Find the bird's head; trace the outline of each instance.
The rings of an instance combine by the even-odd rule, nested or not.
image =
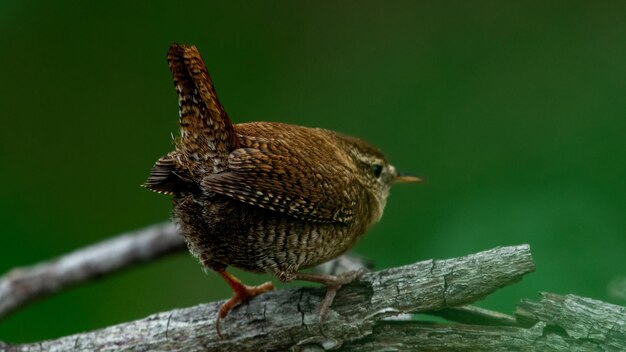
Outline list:
[[[342,135],[340,137],[348,151],[349,157],[357,182],[361,183],[369,194],[374,203],[374,207],[372,217],[374,221],[378,221],[382,215],[391,186],[397,183],[418,183],[423,181],[420,177],[408,175],[398,171],[386,158],[381,151],[366,142],[356,138]]]

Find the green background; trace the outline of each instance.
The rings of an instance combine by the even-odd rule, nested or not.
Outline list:
[[[178,2],[1,0],[0,11],[0,272],[47,259],[120,233],[168,219],[170,199],[139,187],[156,159],[171,149],[170,133],[177,133],[177,101],[164,55],[171,42],[197,44],[211,72],[223,104],[235,122],[266,120],[328,128],[361,137],[380,147],[398,168],[424,175],[428,181],[421,185],[401,185],[394,188],[383,219],[356,247],[357,252],[374,260],[378,269],[433,258],[448,258],[508,244],[531,243],[538,271],[480,303],[484,306],[511,313],[518,298],[538,298],[538,291],[579,294],[624,305],[606,289],[611,281],[626,275],[626,137],[626,24],[623,4],[571,2],[343,2]],[[0,341],[15,342],[50,338],[143,317],[151,313],[229,297],[229,288],[214,273],[204,274],[191,256],[181,254],[64,292],[26,307],[0,322]],[[269,277],[237,272],[248,283],[261,283]]]

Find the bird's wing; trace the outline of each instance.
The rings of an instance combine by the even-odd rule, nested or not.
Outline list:
[[[177,44],[172,44],[168,52],[167,58],[179,100],[179,109],[181,132],[181,139],[178,146],[184,154],[196,159],[208,158],[212,163],[210,172],[222,172],[226,167],[229,152],[237,147],[236,137],[232,123],[219,101],[212,82],[205,65],[196,47]],[[201,160],[190,160],[192,164]]]
[[[278,147],[265,145],[264,149],[250,148],[239,148],[230,153],[228,170],[222,173],[210,175],[201,182],[205,190],[228,196],[251,205],[288,214],[294,217],[309,221],[322,222],[350,223],[355,215],[359,193],[363,191],[354,180],[349,178],[350,173],[334,172],[326,167],[325,160],[312,166],[305,156],[291,153]]]

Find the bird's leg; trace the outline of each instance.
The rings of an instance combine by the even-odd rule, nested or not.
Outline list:
[[[296,273],[294,279],[299,280],[315,282],[323,284],[327,287],[326,295],[320,307],[320,324],[322,324],[327,318],[329,308],[331,305],[337,292],[343,285],[348,284],[358,278],[366,272],[365,268],[353,271],[346,272],[338,275],[329,275],[309,273]]]
[[[218,273],[229,285],[233,291],[233,296],[220,307],[216,320],[216,327],[217,333],[221,338],[220,322],[222,318],[226,317],[230,310],[239,304],[257,295],[274,289],[272,282],[267,282],[257,286],[248,286],[243,284],[242,282],[232,275],[224,270],[218,271]]]

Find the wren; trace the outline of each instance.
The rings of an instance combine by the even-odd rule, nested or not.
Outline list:
[[[274,288],[271,281],[256,287],[246,286],[225,270],[229,266],[256,273],[271,273],[281,281],[304,280],[325,284],[328,292],[320,307],[320,322],[324,321],[337,290],[359,276],[361,272],[350,272],[335,276],[299,272],[337,257],[353,246],[373,224],[380,220],[392,184],[396,182],[419,182],[420,178],[400,174],[375,147],[359,139],[328,130],[273,122],[257,122],[233,124],[219,101],[204,63],[196,47],[174,44],[169,49],[167,58],[179,100],[180,139],[175,140],[175,150],[157,160],[145,185],[150,190],[173,196],[173,220],[178,224],[191,252],[205,268],[216,271],[233,288],[233,297],[221,306],[216,319],[216,328],[220,335],[220,322],[232,308],[249,298]]]

